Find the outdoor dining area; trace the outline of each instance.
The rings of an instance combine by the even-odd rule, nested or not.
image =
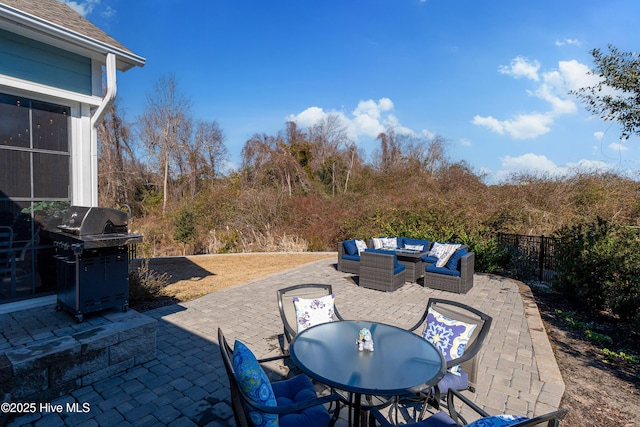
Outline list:
[[[384,426],[403,425],[431,427],[458,426],[558,426],[566,413],[564,409],[554,409],[544,413],[528,414],[490,414],[469,397],[486,385],[478,383],[479,357],[492,327],[493,317],[474,307],[455,300],[429,296],[423,312],[409,328],[364,317],[350,320],[339,313],[338,306],[346,303],[330,284],[298,284],[276,290],[279,314],[282,322],[282,333],[278,337],[281,355],[259,360],[239,336],[227,338],[222,328],[218,328],[219,348],[228,378],[234,419],[237,426],[329,426],[345,424],[351,426]],[[263,363],[280,363],[287,371],[279,381],[273,381],[262,367]]]

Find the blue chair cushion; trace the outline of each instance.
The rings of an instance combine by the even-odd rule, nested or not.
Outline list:
[[[431,264],[436,264],[438,260],[438,258],[434,256],[428,255],[423,255],[421,258],[424,263]]]
[[[360,256],[356,254],[357,255],[353,255],[347,254],[346,253],[342,255],[342,259],[346,260],[357,261],[359,262],[360,260]]]
[[[438,382],[438,387],[442,395],[446,395],[449,389],[460,391],[466,390],[469,384],[468,379],[468,374],[460,369],[458,375],[447,372],[443,378]]]
[[[497,415],[479,419],[467,425],[467,427],[505,427],[524,421],[529,419],[521,416],[505,415]]]
[[[394,267],[394,275],[396,275],[401,272],[405,270],[407,268],[403,265],[399,264]]]
[[[411,423],[406,425],[406,427],[459,427],[454,420],[449,417],[444,411],[440,411],[417,423]]]
[[[351,255],[358,255],[358,251],[357,246],[355,242],[355,240],[348,240],[343,242],[344,250],[345,248],[345,253]]]
[[[457,250],[451,256],[447,262],[445,266],[447,269],[451,270],[455,270],[459,271],[460,269],[460,261],[463,256],[467,254],[467,250],[466,248],[462,248]]]
[[[431,264],[427,266],[426,265],[425,270],[426,272],[443,274],[446,275],[459,277],[461,275],[459,270],[452,270],[446,267],[438,267],[437,268],[435,264]]]
[[[276,406],[277,403],[274,391],[268,378],[254,355],[248,347],[237,339],[234,344],[233,361],[233,367],[235,372],[236,380],[240,389],[253,401],[260,404],[270,406]],[[243,403],[249,419],[255,427],[274,427],[278,426],[278,418],[277,414],[270,414],[264,413],[248,405]]]
[[[300,402],[306,400],[315,399],[317,396],[312,383],[305,375],[301,374],[290,379],[282,381],[274,382],[272,385],[276,398],[278,406],[283,406]],[[323,405],[318,405],[299,412],[280,415],[279,420],[279,425],[283,427],[306,426],[313,427],[320,426],[325,427],[329,424],[330,416],[326,409]]]

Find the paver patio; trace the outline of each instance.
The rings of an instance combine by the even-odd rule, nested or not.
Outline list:
[[[564,385],[537,309],[528,287],[518,282],[491,275],[476,274],[474,288],[462,296],[407,283],[395,292],[389,293],[359,288],[351,275],[337,271],[329,260],[321,260],[258,280],[224,289],[186,303],[151,310],[145,314],[158,320],[157,331],[157,358],[112,377],[81,388],[52,402],[53,404],[88,403],[91,410],[85,413],[40,413],[21,416],[10,421],[9,426],[33,425],[38,426],[74,426],[119,425],[222,426],[233,425],[233,417],[229,402],[228,384],[217,345],[217,327],[222,328],[228,340],[241,339],[261,358],[280,354],[278,339],[282,326],[277,307],[276,290],[290,285],[304,283],[332,283],[339,310],[345,319],[363,319],[383,322],[403,327],[411,327],[422,313],[429,297],[455,299],[476,307],[495,318],[488,339],[480,353],[480,368],[477,392],[467,394],[490,413],[512,413],[534,416],[557,409],[564,390]],[[279,372],[283,371],[282,365],[272,364],[271,369]]]

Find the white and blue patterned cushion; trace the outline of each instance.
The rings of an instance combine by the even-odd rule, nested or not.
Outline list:
[[[366,242],[363,242],[365,241],[359,239],[355,239],[355,243],[357,248],[358,255],[362,254],[360,253],[362,252],[368,248]]]
[[[447,318],[430,306],[428,312],[426,325],[423,336],[437,348],[441,351],[446,361],[453,360],[463,355],[465,348],[473,333],[477,325]],[[460,367],[457,365],[449,368],[449,372],[460,376]]]
[[[233,361],[233,366],[239,388],[251,399],[255,402],[263,405],[272,406],[277,406],[276,398],[270,382],[255,356],[248,347],[241,342],[236,340],[234,344]],[[278,418],[277,414],[270,414],[262,412],[248,405],[243,403],[251,423],[256,427],[278,427]]]
[[[307,299],[294,297],[293,300],[296,311],[297,326],[298,332],[300,332],[312,326],[323,323],[329,322],[335,320],[334,313],[334,293],[320,298],[312,299]]]
[[[497,415],[479,419],[467,425],[467,427],[506,427],[522,421],[528,420],[528,418],[523,416],[503,415]]]

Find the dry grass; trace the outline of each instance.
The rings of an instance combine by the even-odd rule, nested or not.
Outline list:
[[[186,257],[156,258],[150,260],[149,268],[158,273],[170,272],[172,276],[169,281],[169,285],[164,288],[163,295],[171,297],[181,301],[188,301],[227,287],[243,283],[311,262],[323,259],[336,259],[336,253],[321,253],[304,252],[300,253],[254,253],[190,256]]]

